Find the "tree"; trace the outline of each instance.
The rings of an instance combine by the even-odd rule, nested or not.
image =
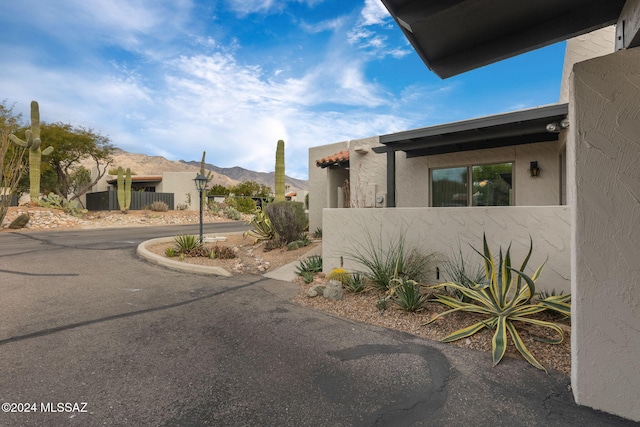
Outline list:
[[[13,106],[9,107],[6,106],[6,99],[0,103],[0,224],[1,224],[8,210],[12,196],[15,192],[20,178],[24,169],[23,159],[26,148],[12,143],[9,136],[19,125],[22,115],[13,113]]]
[[[112,156],[114,148],[109,139],[91,130],[79,126],[75,127],[70,124],[56,123],[52,124],[43,124],[42,129],[43,139],[46,138],[47,143],[54,147],[54,151],[47,157],[47,162],[56,177],[54,188],[49,188],[49,190],[70,201],[77,199],[91,189],[104,175],[113,161]],[[98,174],[92,179],[88,170],[80,163],[90,158],[95,165]]]
[[[228,188],[222,185],[218,184],[214,184],[209,188],[208,193],[211,196],[226,196],[230,194],[231,190]]]
[[[234,193],[237,196],[241,195],[249,197],[261,197],[265,198],[270,196],[272,192],[271,187],[259,183],[255,181],[245,181],[231,188],[230,192]]]

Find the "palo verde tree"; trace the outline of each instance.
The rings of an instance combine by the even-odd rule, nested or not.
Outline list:
[[[47,159],[48,166],[55,175],[55,182],[52,188],[42,189],[54,192],[60,196],[71,201],[77,199],[91,189],[107,171],[113,161],[112,156],[115,149],[108,138],[97,133],[90,129],[63,123],[42,124],[42,135],[54,149]],[[95,166],[97,173],[92,179],[83,163]]]
[[[26,148],[22,146],[11,143],[10,136],[14,130],[18,128],[22,115],[13,113],[13,107],[6,107],[6,100],[0,103],[0,224],[1,224],[8,210],[12,196],[16,189],[23,170],[23,165],[22,161]]]

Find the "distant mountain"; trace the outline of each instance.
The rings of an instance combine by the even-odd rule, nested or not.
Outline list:
[[[267,173],[248,170],[238,166],[230,168],[222,168],[205,162],[205,169],[228,177],[238,182],[251,181],[266,185],[275,190],[275,172],[271,172]],[[285,176],[285,185],[289,186],[288,191],[299,191],[308,190],[308,180],[301,180]],[[192,166],[200,167],[200,161],[192,161],[186,162],[182,161],[184,164]]]
[[[144,154],[129,153],[117,147],[113,155],[114,162],[110,168],[116,168],[121,165],[124,169],[131,168],[132,172],[138,175],[160,175],[164,172],[191,172],[198,173],[200,169],[200,161],[173,161],[160,156],[151,156]],[[241,182],[248,181],[254,181],[268,186],[275,190],[275,173],[256,172],[239,167],[221,168],[211,164],[205,164],[205,169],[213,173],[213,184],[222,185],[226,187],[234,186]],[[297,191],[308,190],[308,181],[285,177],[285,184],[289,186],[288,191]],[[89,168],[93,166],[88,159],[84,165]]]
[[[110,169],[114,169],[121,165],[124,168],[130,168],[132,172],[137,175],[162,175],[163,172],[194,172],[196,175],[200,170],[199,165],[195,167],[184,162],[169,160],[161,156],[151,156],[144,154],[130,153],[118,148],[112,154],[113,162]],[[214,172],[212,183],[227,187],[236,185],[240,183],[222,174]],[[88,159],[84,165],[90,168],[93,166]]]

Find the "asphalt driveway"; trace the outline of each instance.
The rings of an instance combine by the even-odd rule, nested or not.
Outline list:
[[[77,232],[72,243],[53,233],[0,233],[0,403],[9,403],[0,414],[0,425],[252,426],[465,426],[636,425],[625,420],[575,405],[568,389],[569,379],[559,373],[544,374],[520,360],[506,360],[492,369],[489,355],[432,342],[411,335],[341,319],[289,303],[298,288],[290,283],[256,276],[217,277],[177,272],[143,262],[134,253],[140,239],[132,228],[125,239],[112,239],[112,231]]]

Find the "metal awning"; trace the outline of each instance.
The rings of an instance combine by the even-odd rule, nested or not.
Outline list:
[[[442,78],[446,78],[601,28],[616,23],[626,0],[537,0],[533,1],[515,0],[381,0],[428,68]]]
[[[440,125],[384,135],[380,136],[380,143],[385,146],[372,148],[374,152],[379,153],[402,151],[406,153],[407,158],[454,152],[465,151],[558,140],[558,132],[560,128],[560,122],[565,119],[568,113],[568,103],[545,106]]]
[[[375,153],[386,153],[387,207],[395,207],[396,177],[396,151],[404,151],[407,158],[446,153],[499,147],[558,140],[560,130],[567,127],[568,104],[564,103],[518,111],[418,129],[380,136],[380,142],[383,146],[373,147]]]

